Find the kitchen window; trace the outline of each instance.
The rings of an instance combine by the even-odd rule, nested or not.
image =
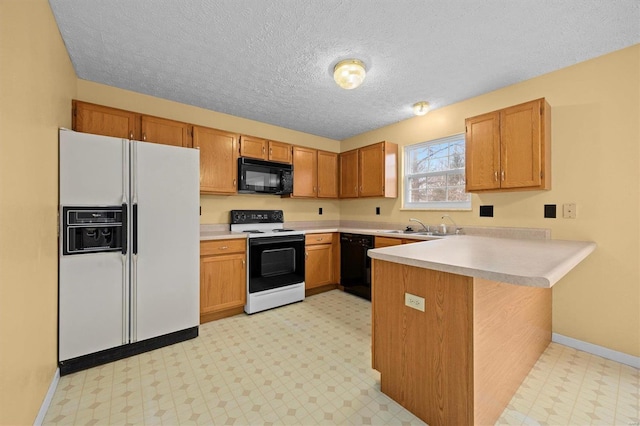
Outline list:
[[[408,209],[449,210],[471,210],[471,195],[465,192],[465,134],[456,135],[404,147],[404,189],[403,208]]]

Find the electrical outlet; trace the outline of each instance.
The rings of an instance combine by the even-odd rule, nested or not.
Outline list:
[[[323,208],[321,207],[319,208],[318,209],[318,214],[321,215],[323,214]]]
[[[424,312],[425,310],[425,299],[421,297],[412,294],[406,293],[405,294],[405,305],[414,309]]]
[[[563,204],[563,218],[570,218],[575,219],[576,217],[576,204],[574,203],[567,203]]]
[[[376,215],[380,215],[380,207],[376,207]]]

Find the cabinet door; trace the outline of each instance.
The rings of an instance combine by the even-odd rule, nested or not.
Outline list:
[[[353,198],[358,197],[358,150],[353,150],[351,151],[344,152],[339,155],[340,190],[339,193],[340,198]]]
[[[317,150],[308,148],[295,146],[293,149],[293,170],[294,176],[293,180],[294,184],[292,196],[296,197],[316,197],[317,189]]]
[[[336,153],[323,151],[318,151],[317,156],[317,181],[318,187],[317,196],[320,198],[338,198],[338,154]]]
[[[542,156],[541,131],[541,101],[537,100],[500,110],[501,170],[501,188],[517,188],[536,187],[541,185]]]
[[[194,126],[194,147],[200,149],[200,193],[209,193],[232,194],[237,192],[237,162],[238,154],[237,145],[238,135],[204,127]]]
[[[466,163],[465,167],[466,179],[466,192],[500,188],[500,117],[499,112],[493,112],[475,117],[466,119],[466,133],[465,137],[466,145]]]
[[[359,170],[358,174],[359,188],[359,197],[365,197],[384,196],[385,171],[384,162],[384,143],[379,143],[364,147],[359,149]]]
[[[79,132],[110,136],[126,139],[140,139],[139,115],[133,112],[97,105],[80,101],[72,100],[72,129]]]
[[[305,288],[308,289],[324,285],[333,283],[332,274],[333,269],[332,264],[332,244],[318,244],[304,247],[306,251],[305,276]]]
[[[375,244],[375,248],[379,248],[399,245],[403,244],[403,240],[400,238],[388,237],[384,237],[376,236],[374,246]]]
[[[242,135],[240,138],[240,156],[244,157],[248,157],[265,160],[267,159],[267,155],[266,150],[267,141],[262,139],[256,138],[249,136]]]
[[[141,118],[141,137],[142,141],[152,142],[157,143],[182,147],[192,147],[191,134],[191,125],[177,121],[165,119],[157,117],[143,115]]]
[[[200,313],[203,314],[244,306],[246,299],[246,290],[245,253],[234,253],[234,254],[211,256],[202,256],[200,264],[200,281],[201,285],[200,294]]]
[[[268,160],[283,163],[291,164],[292,160],[292,148],[290,144],[274,141],[268,141],[269,150],[268,155]]]

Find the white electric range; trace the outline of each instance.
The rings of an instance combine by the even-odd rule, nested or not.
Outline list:
[[[244,309],[246,313],[251,314],[284,305],[304,300],[305,294],[305,246],[304,231],[293,230],[284,228],[284,219],[282,210],[231,210],[230,215],[230,231],[247,233],[247,299]]]

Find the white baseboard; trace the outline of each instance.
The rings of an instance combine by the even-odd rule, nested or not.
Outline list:
[[[43,422],[52,400],[60,378],[60,371],[57,367],[53,378],[37,416],[34,422],[34,426],[41,426]]]
[[[637,368],[640,368],[640,357],[633,356],[628,354],[597,345],[582,341],[555,333],[552,333],[552,341],[570,347],[608,359]]]

